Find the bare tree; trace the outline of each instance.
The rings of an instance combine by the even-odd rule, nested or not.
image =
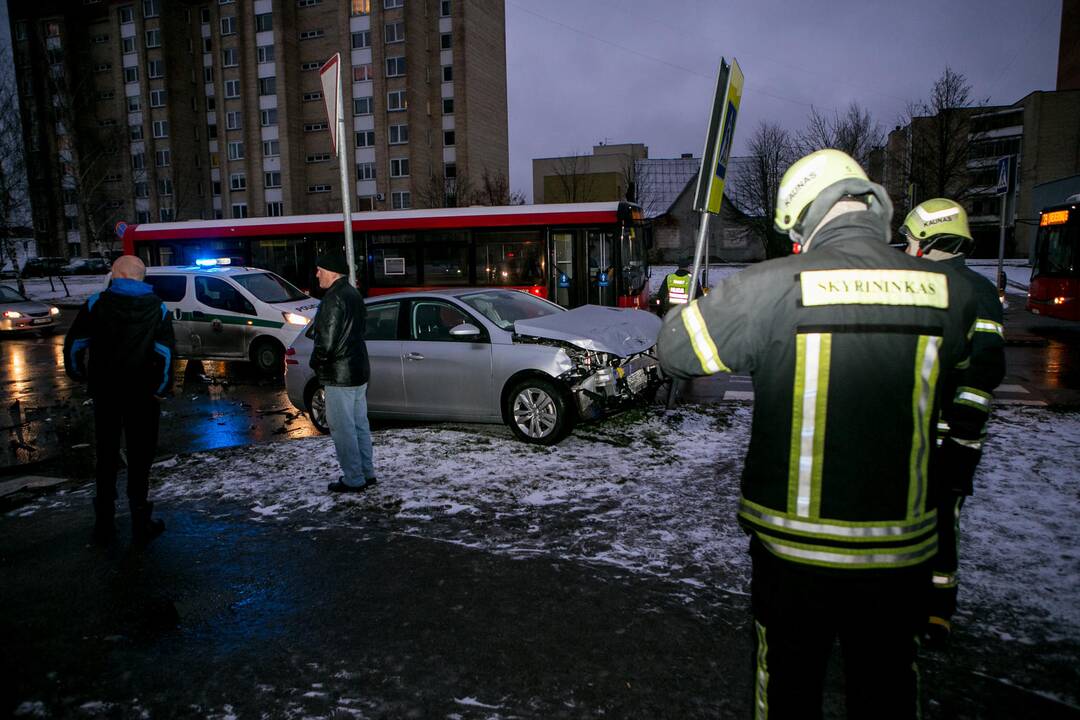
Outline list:
[[[575,153],[557,159],[554,166],[554,171],[557,185],[560,191],[560,199],[565,202],[586,202],[593,199],[594,191],[595,177],[590,171],[590,156]]]
[[[455,177],[444,177],[434,169],[430,169],[426,180],[417,187],[417,197],[420,207],[437,208],[463,207],[474,203],[475,194],[472,182],[466,174],[459,171]]]
[[[784,173],[794,160],[797,153],[797,143],[790,133],[778,124],[762,121],[755,130],[749,142],[749,155],[740,159],[740,171],[733,178],[726,193],[744,215],[739,221],[761,242],[767,258],[777,257],[789,254],[790,246],[786,239],[773,229],[773,220],[780,181]]]
[[[853,101],[844,114],[835,112],[831,118],[812,108],[805,130],[799,135],[797,142],[800,155],[827,148],[834,148],[842,151],[853,157],[864,169],[869,165],[871,152],[884,144],[885,136],[879,124],[873,120],[870,112]]]
[[[0,252],[2,256],[1,264],[6,261],[10,262],[14,271],[19,272],[16,237],[20,230],[32,225],[30,199],[26,173],[26,159],[22,134],[17,85],[15,81],[13,65],[0,72]],[[21,293],[24,289],[20,273],[17,282]]]
[[[523,193],[511,190],[508,178],[501,172],[491,172],[485,167],[481,175],[480,181],[473,195],[473,200],[475,204],[491,206],[516,205],[525,205],[525,197]]]

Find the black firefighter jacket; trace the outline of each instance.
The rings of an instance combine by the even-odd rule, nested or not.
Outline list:
[[[307,332],[313,340],[313,348],[310,365],[323,385],[342,386],[359,386],[367,383],[370,375],[369,362],[364,337],[366,322],[366,308],[360,293],[349,284],[347,277],[342,277],[333,283],[322,298],[315,318]]]
[[[752,375],[755,398],[751,437],[743,475],[739,519],[745,529],[777,557],[807,566],[835,569],[882,570],[918,565],[932,558],[937,548],[935,497],[931,497],[928,463],[934,445],[941,379],[967,362],[976,315],[972,287],[949,266],[906,255],[882,242],[888,228],[870,211],[839,215],[820,229],[807,253],[761,263],[723,281],[707,296],[666,317],[657,346],[664,371],[683,378],[722,372],[740,372]]]

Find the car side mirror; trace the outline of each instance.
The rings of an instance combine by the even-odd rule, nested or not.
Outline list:
[[[472,338],[479,337],[481,333],[480,329],[471,323],[463,323],[456,326],[450,330],[450,335],[455,338]]]

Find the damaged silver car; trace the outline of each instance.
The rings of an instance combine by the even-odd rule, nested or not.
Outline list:
[[[365,337],[372,368],[367,397],[370,417],[506,423],[517,437],[527,442],[549,445],[559,442],[579,420],[594,420],[636,401],[651,397],[662,380],[654,348],[661,324],[660,318],[641,310],[588,306],[569,310],[521,291],[471,288],[376,296],[366,300],[368,314]],[[291,403],[308,414],[319,429],[326,431],[324,393],[309,366],[311,342],[302,332],[286,354],[286,384]]]

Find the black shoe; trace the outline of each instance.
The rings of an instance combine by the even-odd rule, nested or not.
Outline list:
[[[143,505],[131,506],[133,543],[140,546],[146,546],[165,531],[165,523],[159,519],[151,519],[153,504],[148,502]]]
[[[370,488],[374,483],[369,480],[365,484],[358,486],[354,486],[348,485],[340,481],[336,481],[328,484],[327,488],[329,492],[344,493],[358,493]]]

